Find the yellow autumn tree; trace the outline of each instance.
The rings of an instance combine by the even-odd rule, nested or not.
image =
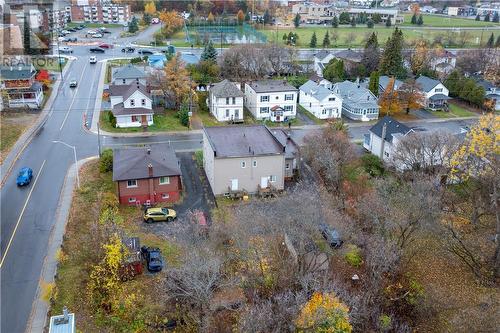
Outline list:
[[[152,1],[150,2],[145,4],[144,11],[147,14],[154,15],[156,12],[156,6],[154,2]]]
[[[395,78],[391,77],[384,91],[379,98],[378,102],[379,104],[381,113],[385,113],[387,115],[392,115],[401,112],[403,108],[402,107],[398,92],[394,87],[395,83]]]
[[[423,69],[429,66],[429,50],[427,41],[422,39],[416,42],[414,51],[411,56],[410,61],[411,69],[414,74],[420,73]]]
[[[352,332],[352,326],[349,321],[349,315],[348,317],[349,308],[344,304],[332,293],[321,293],[315,292],[307,303],[302,308],[295,322],[298,332],[303,333],[307,332],[322,333],[348,333]]]
[[[93,266],[92,269],[87,287],[87,291],[90,303],[95,310],[101,309],[109,312],[113,311],[118,296],[122,288],[120,277],[120,269],[127,253],[126,248],[117,234],[114,234],[107,243],[103,246],[105,253],[104,257],[99,264]]]
[[[215,19],[213,14],[211,13],[213,12],[210,12],[207,18],[207,21],[211,24],[213,23]]]
[[[181,59],[180,53],[177,53],[171,60],[167,62],[164,69],[165,75],[164,80],[162,86],[163,86],[165,95],[170,97],[174,102],[176,108],[178,108],[182,102],[188,95],[193,88],[193,84],[189,78],[189,73],[185,66],[184,62]]]
[[[168,37],[182,28],[184,24],[184,19],[177,13],[178,12],[174,10],[172,11],[164,11],[160,13],[159,18],[162,21],[163,25],[162,32],[166,38],[167,37]]]

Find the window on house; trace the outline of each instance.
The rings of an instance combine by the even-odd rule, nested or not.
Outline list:
[[[227,119],[229,116],[229,109],[226,109],[226,115],[225,115]]]
[[[294,95],[292,94],[286,94],[285,97],[285,101],[290,101],[294,99]]]
[[[293,106],[289,105],[285,106],[284,107],[284,111],[292,112],[293,110]]]
[[[255,159],[253,162],[253,167],[257,167],[257,162]]]
[[[269,102],[269,95],[264,95],[266,96],[260,96],[260,102]]]
[[[436,88],[435,91],[436,93],[441,92],[444,90],[441,88]]]
[[[136,83],[139,83],[139,78],[136,78]]]
[[[269,113],[269,107],[261,107],[260,109],[260,113],[263,114]]]
[[[384,152],[384,155],[387,157],[389,157],[389,153],[388,152]]]
[[[131,116],[132,123],[133,122],[137,122],[138,120],[138,116]]]
[[[133,99],[130,100],[130,105],[133,106],[135,106],[135,100]]]
[[[287,170],[291,169],[290,168],[290,163],[286,163],[285,168]]]
[[[147,118],[148,121],[152,121],[153,120],[153,116],[152,115],[148,115]]]
[[[162,177],[160,177],[159,180],[159,184],[161,185],[170,184],[170,177],[166,176]]]
[[[331,101],[335,101],[335,97],[329,97],[329,99],[327,100]]]
[[[146,105],[146,100],[145,99],[141,99],[141,105],[144,106]]]
[[[122,79],[122,83],[125,84],[126,84],[126,79]]]
[[[243,161],[241,163],[241,168],[246,168],[246,163],[247,162]]]
[[[271,175],[270,177],[269,175],[269,181],[272,182],[276,182],[276,178],[277,179],[275,175]]]
[[[132,188],[137,187],[137,180],[128,180],[127,183],[127,188]]]
[[[167,193],[162,193],[162,199],[168,199],[169,198],[169,194]]]
[[[327,114],[327,110],[325,109],[322,110],[322,115],[326,115]]]
[[[128,199],[128,202],[131,203],[135,203],[136,202],[136,198],[134,197],[132,197]]]
[[[232,103],[233,105],[236,104],[236,98],[234,97],[232,97]]]
[[[227,97],[226,100],[226,105],[229,104],[229,97]]]

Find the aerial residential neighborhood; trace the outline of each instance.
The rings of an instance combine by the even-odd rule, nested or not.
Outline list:
[[[17,333],[138,332],[340,332],[498,332],[500,328],[500,159],[500,5],[499,1],[313,0],[188,0],[184,1],[84,0],[1,1],[0,128],[0,252],[1,332]]]

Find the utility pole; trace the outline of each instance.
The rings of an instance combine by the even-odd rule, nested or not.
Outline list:
[[[382,130],[382,136],[381,147],[379,156],[381,160],[383,160],[385,144],[386,132],[387,128],[387,124],[388,123],[384,122]]]

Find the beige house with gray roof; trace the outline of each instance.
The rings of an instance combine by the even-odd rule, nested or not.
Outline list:
[[[232,82],[228,80],[225,80],[211,85],[209,89],[209,96],[207,101],[209,109],[212,114],[218,121],[225,122],[243,122],[243,101],[244,93],[241,91],[239,83]]]
[[[252,125],[250,126],[232,126],[210,127],[203,129],[203,146],[204,168],[214,195],[222,195],[235,191],[245,191],[251,194],[258,192],[259,188],[266,188],[271,186],[279,190],[284,188],[285,173],[286,139],[280,141],[265,125]]]

